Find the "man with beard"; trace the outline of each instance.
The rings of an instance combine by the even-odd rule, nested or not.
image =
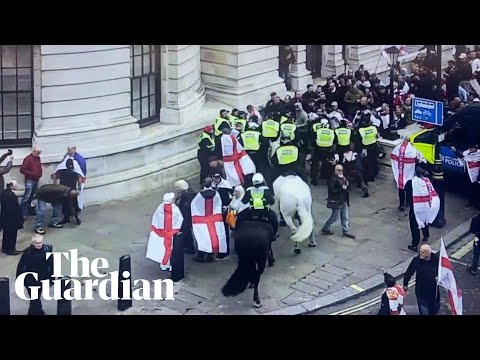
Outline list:
[[[331,106],[333,102],[341,103],[343,101],[344,95],[337,87],[335,83],[335,82],[332,81],[329,86],[329,87],[325,93],[327,106]]]
[[[356,85],[353,85],[346,93],[344,97],[345,107],[345,111],[346,113],[351,119],[360,108],[360,102],[364,95],[362,91],[360,91]]]
[[[192,229],[191,206],[192,199],[196,196],[196,192],[189,188],[189,184],[183,179],[175,182],[174,186],[176,194],[175,203],[178,207],[183,217],[183,222],[181,227],[180,232],[183,233],[184,251],[185,254],[195,254],[193,239]]]

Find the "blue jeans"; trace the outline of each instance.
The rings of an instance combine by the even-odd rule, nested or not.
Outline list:
[[[30,208],[30,204],[32,200],[34,194],[36,193],[38,185],[38,182],[36,181],[29,180],[25,180],[25,191],[21,201],[21,206],[23,215],[28,215]]]
[[[39,200],[38,200],[36,209],[37,215],[36,213],[35,224],[35,229],[42,228],[43,226],[44,219],[46,208],[47,210],[46,202]],[[53,211],[51,219],[49,223],[50,224],[58,224],[60,220],[60,217],[62,213],[62,205],[61,201],[56,203],[52,203]]]
[[[332,213],[330,217],[326,222],[322,229],[322,230],[326,231],[330,231],[331,226],[338,220],[339,215],[340,215],[343,234],[348,234],[349,232],[349,221],[350,219],[349,208],[347,204],[348,203],[344,203],[341,208],[342,209],[332,209]]]
[[[460,97],[462,101],[467,102],[468,100],[469,94],[467,90],[461,86],[459,86],[459,92],[458,90],[459,97]]]
[[[419,310],[419,314],[427,316],[428,315],[435,315],[439,312],[440,308],[440,303],[439,298],[437,299],[426,299],[417,297],[417,302]]]

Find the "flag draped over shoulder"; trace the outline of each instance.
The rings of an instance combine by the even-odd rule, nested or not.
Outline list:
[[[438,277],[437,284],[445,288],[448,292],[448,297],[451,309],[453,315],[463,315],[462,293],[460,288],[457,284],[453,273],[451,263],[447,254],[443,240],[441,237],[440,253],[440,257],[438,271]]]
[[[82,169],[79,163],[73,158],[75,157],[70,156],[67,154],[59,165],[57,166],[56,171],[63,170],[67,169],[66,164],[67,160],[69,159],[73,160],[74,169],[72,170],[76,173],[81,176],[81,184],[80,193],[78,197],[77,196],[78,208],[83,209],[85,201],[85,192],[84,190],[86,182],[86,176],[82,170]]]

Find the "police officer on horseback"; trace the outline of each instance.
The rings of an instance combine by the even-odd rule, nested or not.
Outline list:
[[[256,218],[265,220],[272,225],[273,233],[273,239],[275,240],[278,236],[278,220],[276,214],[270,208],[270,206],[274,205],[275,201],[268,186],[266,184],[263,175],[257,172],[252,178],[253,186],[248,188],[242,200],[243,204],[249,204],[250,207],[238,213],[237,218],[236,227],[238,228],[242,222]]]

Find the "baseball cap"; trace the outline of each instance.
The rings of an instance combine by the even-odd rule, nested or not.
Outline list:
[[[223,115],[229,112],[225,109],[221,109],[223,110],[220,110],[220,115]]]
[[[276,96],[277,95],[276,92],[273,92],[269,95],[272,96]]]
[[[218,173],[216,173],[216,175],[215,173],[213,177],[216,178],[221,178],[221,175]]]
[[[474,97],[473,102],[480,102],[480,100],[477,96],[477,98],[475,98]]]

